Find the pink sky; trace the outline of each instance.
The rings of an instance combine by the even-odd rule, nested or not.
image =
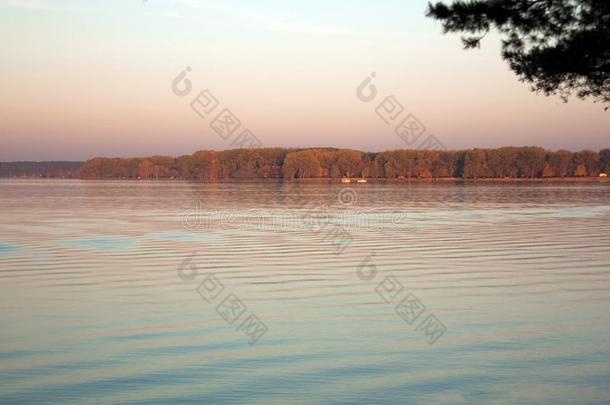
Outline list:
[[[229,149],[230,142],[219,137],[209,126],[211,120],[199,118],[188,105],[199,90],[209,89],[219,101],[219,108],[228,108],[268,147],[331,146],[373,151],[408,147],[375,113],[375,108],[385,96],[392,95],[449,149],[511,145],[538,145],[551,149],[598,149],[610,146],[610,115],[600,104],[572,99],[568,104],[529,92],[527,84],[520,83],[499,57],[498,37],[488,36],[479,51],[462,51],[458,37],[441,35],[438,23],[423,17],[426,2],[390,2],[382,7],[371,1],[359,0],[348,12],[319,1],[287,9],[278,2],[201,2],[193,1],[107,2],[102,9],[99,4],[84,9],[81,2],[61,0],[55,1],[0,1],[0,32],[3,38],[0,71],[0,160],[80,160],[95,156],[180,155],[203,149]],[[356,87],[373,71],[379,99],[365,104],[356,97]],[[188,65],[194,93],[178,98],[171,90],[171,81]]]

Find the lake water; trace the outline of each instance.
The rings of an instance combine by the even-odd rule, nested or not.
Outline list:
[[[610,395],[610,184],[420,184],[404,185],[352,184],[205,184],[181,182],[1,180],[0,191],[0,402],[157,403],[363,404],[438,403],[609,403]]]

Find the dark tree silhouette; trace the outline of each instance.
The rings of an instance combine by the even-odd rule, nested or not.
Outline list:
[[[502,55],[519,79],[532,85],[532,90],[546,95],[557,94],[565,101],[573,94],[580,98],[591,98],[606,104],[605,111],[610,105],[610,0],[471,0],[467,1],[455,1],[449,5],[439,2],[429,3],[427,15],[442,22],[444,33],[464,32],[462,39],[465,49],[478,48],[482,39],[492,28],[498,30],[502,38]]]

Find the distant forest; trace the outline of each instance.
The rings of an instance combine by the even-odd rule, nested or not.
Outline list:
[[[180,157],[155,156],[144,158],[97,158],[86,161],[74,175],[79,178],[86,179],[188,179],[204,181],[264,179],[300,179],[358,177],[388,179],[462,178],[466,179],[511,178],[593,177],[610,171],[610,149],[604,149],[598,152],[589,150],[573,152],[567,150],[549,151],[539,147],[503,147],[496,149],[476,149],[456,151],[397,150],[374,153],[345,149],[323,148],[291,149],[275,148],[239,149],[220,151],[200,151]]]
[[[21,161],[19,162],[0,162],[0,177],[33,177],[56,178],[73,178],[78,170],[81,166],[82,162],[51,161],[43,162]]]

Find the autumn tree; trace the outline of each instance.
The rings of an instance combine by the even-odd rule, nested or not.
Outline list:
[[[548,151],[546,161],[553,171],[555,176],[559,177],[563,177],[568,176],[569,173],[570,163],[572,159],[572,152],[565,150],[561,150],[553,152],[549,152]]]
[[[583,164],[578,164],[575,169],[574,174],[575,177],[583,177],[587,175],[587,170],[585,165]]]
[[[456,173],[459,156],[455,151],[441,151],[433,162],[432,165],[432,177],[452,177],[456,176]]]
[[[138,166],[138,177],[142,179],[147,179],[151,178],[153,171],[153,165],[151,161],[147,159],[144,159]]]
[[[412,150],[398,150],[394,152],[394,162],[396,169],[400,176],[406,177],[410,180],[414,174],[414,170],[416,167],[416,152]]]
[[[438,160],[439,156],[437,151],[422,150],[415,153],[415,161],[414,176],[421,178],[432,178],[432,169],[434,161]]]
[[[215,180],[219,178],[219,170],[221,163],[219,157],[219,153],[215,151],[198,151],[193,154],[189,162],[192,178],[205,181]]]
[[[517,148],[513,147],[501,147],[501,148],[489,150],[486,152],[489,169],[492,176],[498,178],[513,177],[517,177],[517,170],[515,164],[517,156]]]
[[[319,162],[314,153],[310,150],[305,150],[301,151],[291,152],[286,155],[282,169],[283,174],[285,179],[291,179],[298,178],[302,179],[306,178],[319,177],[322,173],[322,169]]]
[[[254,155],[256,170],[256,177],[263,179],[279,179],[282,175],[281,168],[287,152],[281,148],[259,148],[254,150]]]
[[[586,175],[593,176],[597,176],[599,172],[598,163],[599,157],[598,153],[591,150],[584,150],[574,154],[574,162],[576,166],[580,165],[584,166],[586,171]]]
[[[372,172],[372,163],[374,159],[375,155],[374,153],[363,153],[362,158],[357,170],[363,178],[364,177],[370,177]]]
[[[348,177],[358,175],[358,169],[360,165],[363,156],[363,152],[347,149],[340,149],[337,154],[337,158],[336,162],[340,171],[342,176]]]
[[[458,177],[479,179],[485,177],[501,178],[508,177],[530,177],[597,176],[600,171],[606,172],[610,170],[610,149],[604,149],[599,152],[588,150],[573,153],[567,150],[547,151],[538,147],[505,147],[497,149],[475,149],[462,151],[396,150],[373,153],[366,153],[345,149],[322,148],[291,150],[276,148],[237,149],[221,151],[201,151],[175,158],[167,156],[154,156],[146,158],[94,158],[73,167],[79,167],[76,176],[85,179],[126,179],[130,178],[157,179],[179,178],[206,181],[254,179],[285,179],[315,177],[338,178],[346,175],[355,176],[359,175],[389,179],[400,178]],[[40,177],[70,176],[69,168],[59,167],[51,162],[35,163]],[[10,164],[0,163],[0,176],[28,175],[26,162],[15,162]]]
[[[181,178],[186,179],[192,179],[196,178],[194,172],[194,161],[192,155],[184,155],[177,158],[177,162],[176,164],[178,168],[179,172]]]
[[[319,162],[322,169],[322,176],[327,177],[336,178],[341,176],[337,163],[337,149],[328,148],[320,149],[322,148],[317,148],[312,150]]]
[[[544,166],[542,174],[542,177],[545,178],[555,177],[556,175],[554,170],[550,164],[546,163]]]
[[[485,150],[479,149],[473,149],[464,153],[463,161],[462,176],[465,178],[471,178],[476,179],[482,177],[486,177],[488,172],[486,160],[486,155]]]
[[[539,147],[521,147],[517,154],[516,165],[522,177],[534,178],[539,176],[544,167],[546,154],[544,149]]]

